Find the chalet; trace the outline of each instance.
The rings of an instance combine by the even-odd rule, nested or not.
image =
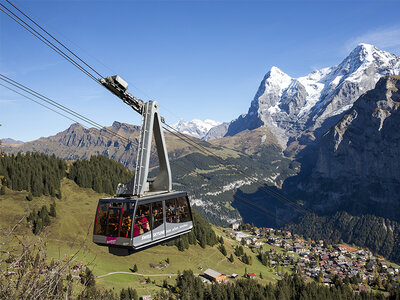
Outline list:
[[[291,238],[292,236],[290,231],[285,231],[284,235],[285,233],[285,238]]]
[[[217,282],[219,283],[226,282],[227,280],[227,276],[212,269],[208,269],[204,272],[204,276],[208,279],[209,279],[213,282]]]
[[[337,244],[337,248],[343,253],[351,253],[356,252],[359,250],[357,249],[343,244],[339,244],[338,246]]]
[[[247,273],[246,276],[247,278],[254,279],[256,278],[256,274],[254,273]]]
[[[232,223],[231,225],[233,230],[238,230],[239,229],[239,225],[241,224],[237,223]]]

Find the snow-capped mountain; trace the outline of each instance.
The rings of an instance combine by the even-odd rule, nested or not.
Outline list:
[[[365,92],[372,89],[382,76],[395,75],[400,74],[400,57],[385,51],[380,50],[370,44],[360,44],[337,66],[320,69],[300,78],[293,78],[276,67],[272,67],[263,79],[247,113],[240,116],[229,125],[226,135],[230,136],[247,129],[251,130],[261,126],[267,126],[276,137],[284,149],[292,141],[306,138],[312,140],[317,138],[338,121],[346,110],[351,108],[356,99]]]
[[[182,119],[173,125],[172,125],[175,129],[184,134],[187,134],[201,139],[204,138],[210,129],[221,124],[221,122],[213,121],[215,120],[210,120],[208,119],[203,121],[198,119],[193,119],[193,120],[189,122]]]

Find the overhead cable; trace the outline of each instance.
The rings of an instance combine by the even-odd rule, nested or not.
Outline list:
[[[13,4],[11,1],[7,0],[6,1],[22,14],[38,27],[52,38],[65,49],[80,61],[88,67],[99,76],[102,78],[104,77],[83,60],[56,38],[41,26],[25,13]]]
[[[2,4],[0,3],[0,10],[12,19],[29,32],[61,56],[72,64],[86,75],[97,83],[99,84],[98,79],[81,65],[55,45],[50,41],[31,26],[28,24],[8,8]],[[2,6],[4,9],[1,8]],[[12,15],[9,14],[11,13]]]

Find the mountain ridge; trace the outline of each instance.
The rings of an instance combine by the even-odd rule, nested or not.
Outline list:
[[[292,78],[275,66],[271,68],[263,78],[247,113],[240,116],[229,124],[224,136],[232,136],[244,130],[251,130],[263,126],[268,127],[278,140],[280,145],[285,148],[295,141],[305,144],[312,142],[337,122],[344,113],[351,107],[358,97],[367,91],[373,89],[376,83],[381,77],[400,74],[400,57],[367,44],[360,44],[340,63],[336,66],[320,69],[298,78]]]

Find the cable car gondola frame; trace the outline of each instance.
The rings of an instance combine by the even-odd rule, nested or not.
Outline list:
[[[193,224],[190,203],[186,192],[172,191],[172,184],[171,173],[164,136],[161,124],[163,120],[159,114],[157,102],[153,101],[144,102],[136,98],[126,91],[128,84],[117,75],[100,79],[100,83],[120,98],[143,116],[139,143],[138,147],[135,174],[130,183],[117,185],[116,197],[100,199],[96,212],[93,235],[93,242],[109,248],[110,253],[117,255],[128,255],[134,252],[150,247],[163,241],[178,237],[192,230]],[[159,163],[158,173],[154,180],[149,180],[148,175],[152,141],[154,137]]]

